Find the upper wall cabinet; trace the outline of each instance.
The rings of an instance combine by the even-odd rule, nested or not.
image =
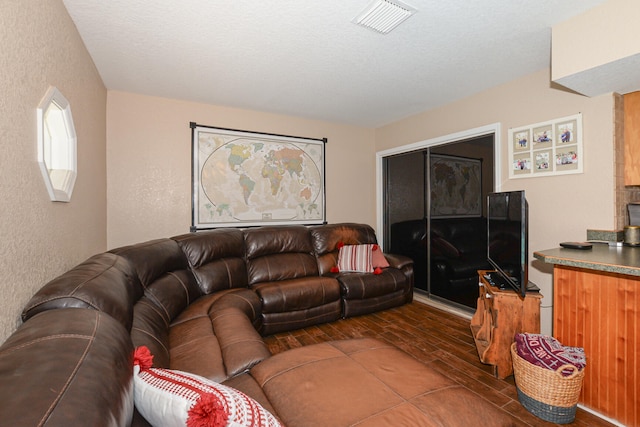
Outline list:
[[[66,98],[54,87],[50,87],[37,108],[38,156],[38,161],[47,190],[52,201],[69,202],[72,194],[77,174],[77,140],[70,107]]]
[[[640,185],[640,91],[627,94],[623,96],[624,102],[624,159],[625,165],[624,169],[625,185]]]

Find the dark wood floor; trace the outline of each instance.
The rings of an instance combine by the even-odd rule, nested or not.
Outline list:
[[[265,340],[273,354],[289,349],[331,340],[361,337],[373,337],[391,343],[423,362],[432,366],[469,389],[483,396],[498,406],[503,408],[524,422],[532,426],[550,426],[555,425],[537,418],[521,406],[517,399],[513,376],[501,381],[492,375],[490,366],[482,364],[479,360],[469,326],[468,320],[415,301],[410,304],[369,315],[340,320],[336,322],[310,327],[305,329],[266,337]],[[575,420],[570,426],[609,426],[613,425],[579,408]],[[490,422],[484,425],[490,426]]]

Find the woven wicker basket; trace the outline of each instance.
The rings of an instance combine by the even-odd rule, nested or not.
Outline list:
[[[584,369],[578,370],[574,365],[563,365],[555,371],[536,366],[519,356],[516,349],[516,344],[512,343],[511,349],[514,371],[514,375],[519,401],[527,410],[543,420],[559,424],[572,423],[574,419],[584,376]],[[560,373],[566,369],[574,369],[570,376],[564,376]]]

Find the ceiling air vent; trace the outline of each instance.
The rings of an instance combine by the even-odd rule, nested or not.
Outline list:
[[[398,1],[376,0],[370,5],[359,15],[352,20],[352,22],[383,34],[387,34],[401,23],[414,14],[416,10],[409,6]]]

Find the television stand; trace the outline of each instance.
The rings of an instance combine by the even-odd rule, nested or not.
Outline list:
[[[485,270],[479,270],[479,297],[477,301],[477,308],[470,325],[471,330],[481,362],[485,364],[493,365],[493,374],[502,380],[513,373],[513,368],[510,351],[511,345],[514,341],[515,334],[524,332],[535,333],[540,333],[540,303],[542,296],[533,284],[532,291],[528,291],[524,299],[511,288],[501,289],[491,284],[489,280],[491,271]]]
[[[488,282],[488,284],[501,290],[512,289],[505,279],[504,280],[499,273],[495,271],[490,271],[483,275],[484,279]]]

